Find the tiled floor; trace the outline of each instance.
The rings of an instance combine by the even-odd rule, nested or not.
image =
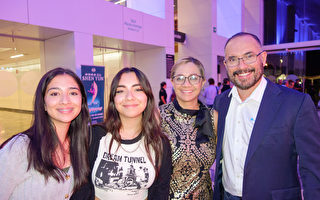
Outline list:
[[[23,131],[29,128],[30,127],[32,118],[32,114],[7,111],[0,110],[0,144],[13,135]]]

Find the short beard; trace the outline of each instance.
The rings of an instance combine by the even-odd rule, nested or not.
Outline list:
[[[227,73],[228,77],[233,84],[239,89],[243,90],[247,90],[254,86],[261,78],[263,74],[263,64],[260,69],[256,70],[255,68],[249,68],[245,70],[238,70],[233,72],[231,76],[229,73]],[[253,73],[253,80],[250,82],[247,81],[249,80],[240,81],[236,79],[236,76],[242,73],[246,73],[249,72]]]

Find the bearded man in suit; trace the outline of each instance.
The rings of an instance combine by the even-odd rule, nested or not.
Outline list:
[[[315,107],[309,95],[284,87],[275,84],[263,77],[264,67],[266,63],[267,53],[263,51],[259,38],[253,34],[241,32],[231,37],[225,45],[225,64],[230,81],[234,84],[233,88],[216,97],[214,107],[218,115],[217,131],[218,137],[216,154],[217,164],[215,178],[214,200],[266,200],[279,199],[294,200],[299,199],[310,200],[320,199],[320,121]],[[299,181],[299,171],[301,176],[302,188]],[[299,169],[296,168],[299,162]]]

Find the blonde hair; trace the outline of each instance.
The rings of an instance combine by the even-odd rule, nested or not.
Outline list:
[[[205,72],[204,67],[202,63],[198,60],[192,57],[185,57],[187,58],[183,58],[177,61],[173,66],[171,70],[171,73],[170,78],[172,79],[174,76],[177,68],[181,65],[186,64],[191,62],[191,63],[195,64],[198,68],[202,77],[204,78],[205,74],[204,76]]]

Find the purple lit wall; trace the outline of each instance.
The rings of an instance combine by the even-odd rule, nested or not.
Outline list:
[[[241,26],[242,12],[241,14],[242,6],[242,1],[240,0],[217,0],[217,34],[228,38],[235,34],[236,33],[241,31]]]
[[[154,16],[159,17],[164,19],[165,17],[165,0],[127,0],[127,7],[132,9],[140,11]]]
[[[286,27],[287,5],[283,2],[279,0],[277,2],[277,18],[276,35],[276,44],[280,44],[284,40]]]

